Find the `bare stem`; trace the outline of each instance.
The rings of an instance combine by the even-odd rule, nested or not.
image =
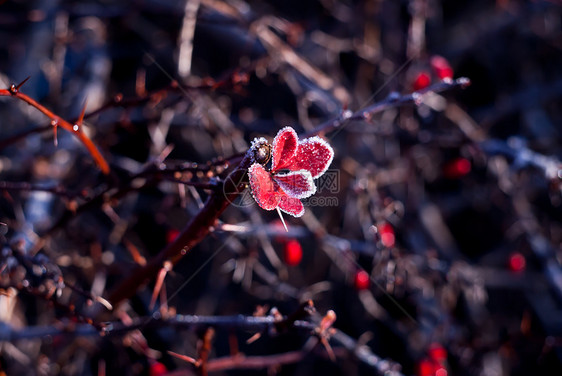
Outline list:
[[[81,127],[77,124],[72,124],[45,107],[27,95],[20,92],[19,89],[25,81],[24,81],[18,85],[13,85],[8,89],[0,89],[0,96],[7,96],[14,97],[25,102],[38,110],[46,116],[51,119],[51,126],[56,127],[60,126],[61,127],[75,135],[86,148],[100,169],[104,174],[108,174],[110,170],[107,162],[92,141],[85,133],[81,131]]]
[[[114,306],[118,303],[132,296],[141,285],[155,277],[166,261],[170,261],[174,265],[190,250],[203,240],[215,225],[218,218],[221,214],[245,187],[245,180],[246,172],[250,165],[251,158],[246,156],[220,187],[212,191],[203,207],[199,212],[186,226],[176,240],[145,265],[137,268],[123,281],[118,285],[110,295],[109,300]]]
[[[338,117],[329,120],[321,124],[311,131],[304,134],[302,137],[309,137],[321,133],[326,133],[339,128],[350,121],[363,121],[370,120],[374,114],[379,113],[388,109],[411,103],[416,103],[423,99],[423,95],[430,93],[436,93],[452,89],[458,87],[466,87],[470,85],[470,79],[463,77],[457,79],[442,81],[421,90],[408,94],[401,95],[397,93],[392,93],[383,100],[356,112],[346,111],[342,112]]]

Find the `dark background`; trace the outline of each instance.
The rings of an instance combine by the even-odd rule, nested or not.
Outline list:
[[[435,56],[445,57],[457,77],[469,77],[471,86],[442,93],[432,101],[377,113],[370,121],[355,121],[324,135],[336,152],[331,168],[338,173],[336,192],[319,192],[318,197],[337,198],[338,205],[311,205],[302,219],[285,218],[291,231],[282,233],[276,213],[235,203],[221,217],[223,223],[241,225],[241,234],[220,227],[184,258],[166,278],[167,304],[181,314],[216,315],[251,315],[259,304],[278,308],[282,314],[291,314],[303,300],[312,299],[321,315],[331,308],[338,314],[335,325],[380,356],[400,364],[403,374],[433,375],[441,367],[451,375],[559,375],[562,368],[562,248],[560,172],[562,108],[562,10],[558,1],[421,1],[201,1],[195,22],[191,75],[183,77],[178,70],[185,3],[173,1],[3,1],[0,5],[0,78],[3,88],[31,77],[21,90],[68,121],[78,117],[86,101],[88,114],[120,95],[131,101],[109,105],[86,121],[86,129],[113,169],[108,177],[101,174],[82,145],[60,128],[55,146],[48,118],[13,97],[0,100],[0,180],[87,192],[87,198],[102,190],[130,185],[130,176],[174,144],[166,163],[195,162],[199,164],[245,152],[253,136],[273,137],[282,126],[291,125],[301,134],[349,109],[355,111],[384,99],[390,92],[411,93],[419,73],[426,72],[435,84],[441,79],[430,63]],[[132,248],[148,259],[159,252],[198,210],[207,193],[165,181],[134,190],[108,205],[92,205],[67,219],[69,208],[88,201],[24,189],[4,190],[0,202],[0,220],[3,224],[2,283],[4,304],[14,304],[1,318],[16,329],[81,319],[88,311],[86,297],[67,287],[56,300],[30,291],[16,282],[26,279],[16,272],[24,257],[45,256],[36,264],[51,265],[67,284],[104,297],[134,265]],[[165,354],[167,350],[195,357],[198,332],[165,327],[140,330],[147,346],[160,353],[141,351],[128,336],[105,338],[56,337],[15,341],[0,349],[0,370],[9,374],[98,374],[102,363],[108,374],[149,374],[158,360],[169,370],[194,368]],[[333,364],[320,344],[300,362],[266,370],[220,371],[224,374],[370,375],[374,370],[341,350]],[[252,344],[244,344],[252,333],[217,330],[211,358],[229,355],[234,337],[245,355],[270,355],[301,349],[311,335],[297,331],[263,338]],[[121,310],[134,318],[149,315],[153,283],[141,288]],[[283,262],[289,239],[298,240],[305,254],[297,267]],[[358,288],[355,277],[363,269],[372,277],[368,289]],[[386,223],[396,237],[390,244],[380,236]],[[267,46],[262,29],[283,48]],[[123,319],[116,311],[106,321]],[[77,314],[60,308],[75,305]],[[436,361],[436,349],[446,354]],[[46,277],[31,284],[47,284]],[[169,86],[176,79],[181,89]]]

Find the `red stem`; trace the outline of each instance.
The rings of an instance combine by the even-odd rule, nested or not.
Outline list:
[[[32,106],[51,119],[53,126],[59,126],[74,134],[82,143],[86,148],[100,169],[104,174],[108,174],[110,170],[108,164],[97,148],[87,135],[81,131],[80,127],[76,128],[70,123],[54,113],[30,97],[18,91],[21,84],[17,86],[13,85],[8,89],[0,89],[0,96],[8,96],[17,98]]]

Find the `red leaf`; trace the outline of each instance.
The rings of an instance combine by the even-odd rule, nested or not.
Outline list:
[[[302,216],[305,208],[299,199],[309,197],[317,191],[313,179],[322,175],[328,168],[334,156],[333,150],[328,143],[319,137],[312,137],[299,142],[296,132],[290,127],[285,127],[279,131],[273,142],[272,153],[272,164],[271,171],[267,171],[262,164],[255,163],[250,167],[248,174],[253,197],[261,208],[271,211],[277,207],[281,210],[296,217]],[[263,139],[255,139],[251,147],[256,148]],[[281,172],[281,170],[289,170],[289,172]]]
[[[305,170],[295,171],[284,174],[280,173],[274,175],[274,179],[285,193],[292,197],[300,199],[309,197],[316,192],[316,187],[314,183],[310,172]]]
[[[317,136],[305,139],[299,142],[298,149],[289,167],[292,170],[309,170],[313,178],[317,178],[323,174],[328,168],[331,163],[334,156],[334,152],[330,145],[324,140]]]
[[[248,170],[250,186],[254,198],[260,207],[266,210],[272,210],[277,207],[281,198],[280,194],[281,190],[278,184],[273,180],[271,175],[262,165],[255,163]]]
[[[272,164],[272,171],[275,171],[288,168],[292,159],[296,152],[298,147],[298,136],[292,127],[285,127],[280,130],[273,141]]]
[[[278,205],[282,211],[295,217],[301,217],[304,213],[304,207],[302,203],[299,199],[291,197],[283,192]]]

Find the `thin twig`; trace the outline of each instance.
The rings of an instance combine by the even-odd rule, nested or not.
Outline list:
[[[191,329],[212,327],[226,329],[233,329],[258,332],[266,332],[276,328],[279,323],[273,316],[262,317],[246,316],[216,316],[178,315],[169,319],[137,318],[130,324],[125,324],[121,322],[108,322],[101,331],[89,324],[59,323],[55,325],[37,326],[28,326],[23,329],[16,329],[5,323],[0,323],[0,341],[17,341],[23,339],[41,338],[48,336],[68,335],[74,337],[99,336],[119,336],[134,330],[147,327],[160,328],[164,326],[169,326],[178,329]],[[333,343],[341,345],[348,351],[353,354],[362,362],[379,373],[390,376],[400,376],[399,365],[391,361],[385,360],[374,354],[367,346],[359,345],[356,340],[339,330],[334,329],[330,339]],[[312,333],[316,325],[308,321],[296,320],[291,322],[291,327],[306,333]],[[208,365],[208,371],[214,370],[215,366],[211,360]],[[221,362],[217,362],[217,368]]]
[[[230,203],[245,187],[244,177],[252,159],[247,154],[223,185],[223,190],[217,189],[211,193],[205,205],[201,210],[188,224],[176,240],[163,250],[146,265],[138,268],[124,281],[119,284],[110,296],[109,301],[114,305],[132,296],[141,285],[147,281],[153,279],[166,261],[170,261],[175,264],[190,250],[205,238],[222,212],[228,207]],[[469,85],[470,81],[465,78],[460,78],[454,81],[444,81],[417,92],[405,95],[392,95],[380,102],[348,116],[343,119],[339,117],[316,128],[314,134],[331,130],[343,125],[346,120],[364,120],[370,118],[374,113],[403,104],[422,100],[422,95],[431,92],[438,92],[456,87]]]
[[[212,191],[203,207],[196,216],[192,218],[178,237],[155,257],[144,266],[139,267],[132,272],[130,276],[120,283],[110,295],[109,301],[114,305],[134,295],[137,289],[149,280],[153,279],[166,261],[170,261],[174,265],[190,250],[202,241],[212,229],[220,215],[245,187],[245,176],[252,159],[248,153],[240,164],[229,176],[221,186],[224,189],[217,189]]]
[[[52,186],[50,187],[42,186],[25,182],[18,182],[0,181],[0,190],[25,191],[39,191],[51,193],[55,195],[64,197],[69,199],[73,199],[77,197],[86,198],[86,192],[70,192],[63,187],[59,186]]]
[[[322,133],[327,133],[342,127],[350,121],[368,121],[377,113],[396,107],[410,103],[423,103],[423,95],[430,93],[437,93],[459,87],[465,88],[470,85],[470,79],[463,77],[452,80],[445,80],[415,92],[409,94],[401,95],[395,92],[390,94],[383,100],[356,112],[344,111],[337,117],[329,120],[321,124],[311,131],[301,135],[302,139]]]
[[[108,174],[110,170],[108,163],[88,136],[84,132],[83,133],[79,124],[72,124],[45,107],[36,101],[34,99],[19,91],[21,87],[27,80],[27,79],[17,85],[13,84],[7,89],[0,89],[0,96],[14,97],[25,102],[38,110],[46,116],[51,119],[51,127],[61,127],[75,135],[86,148],[100,169],[104,174]]]

